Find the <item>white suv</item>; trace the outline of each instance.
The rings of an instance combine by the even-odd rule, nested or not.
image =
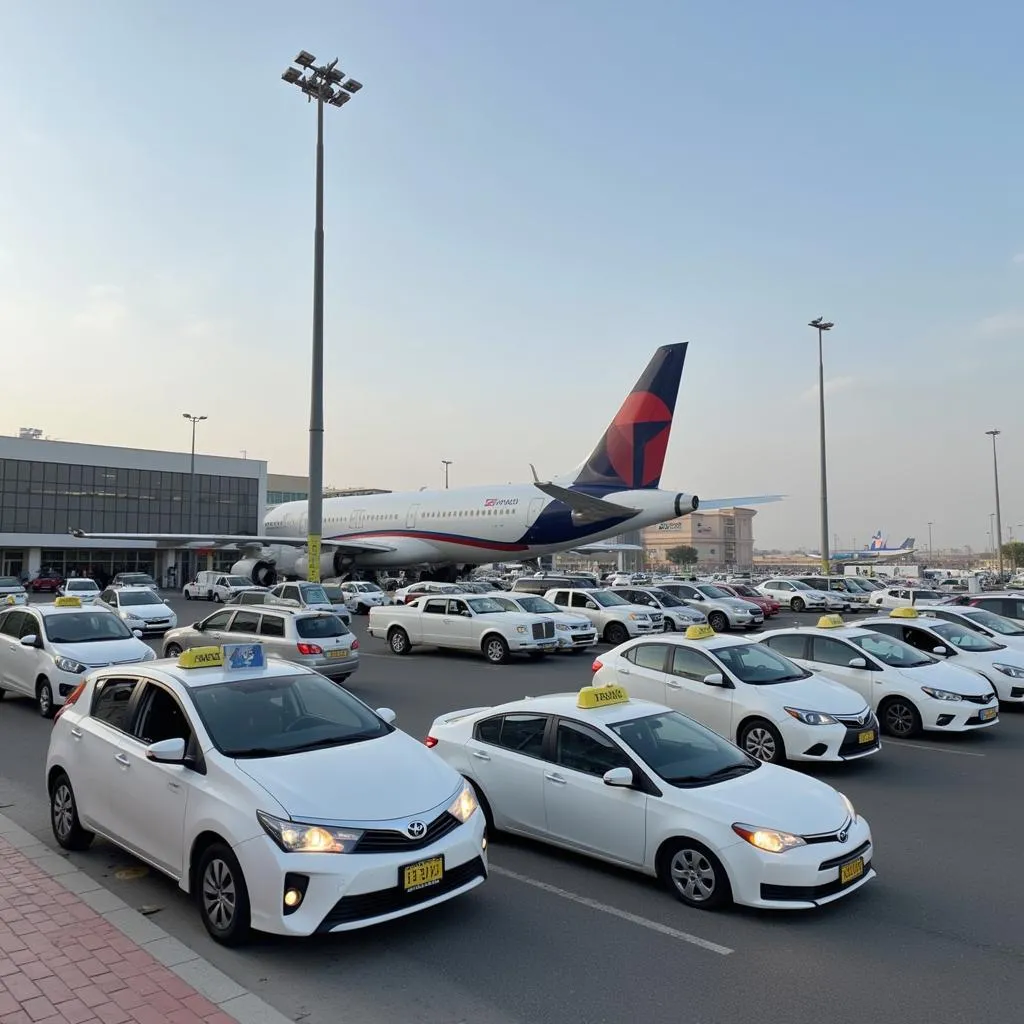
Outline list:
[[[586,617],[593,623],[599,636],[606,642],[616,646],[633,637],[664,631],[664,614],[651,608],[633,604],[611,591],[602,589],[551,589],[544,595],[546,599],[561,608],[569,609]]]

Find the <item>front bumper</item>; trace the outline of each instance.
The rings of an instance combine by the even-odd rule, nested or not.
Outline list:
[[[552,652],[558,650],[559,644],[556,635],[548,638],[535,639],[527,635],[514,634],[506,639],[511,651],[541,652]]]
[[[982,706],[968,701],[955,702],[939,700],[922,695],[922,699],[916,702],[922,721],[922,726],[924,730],[947,732],[967,732],[996,725],[999,720],[999,710],[998,699]]]
[[[592,628],[590,631],[580,630],[579,632],[573,631],[562,631],[556,630],[555,636],[559,650],[583,649],[596,644],[597,640],[596,632]]]
[[[479,809],[468,821],[429,846],[409,851],[360,854],[300,854],[283,852],[268,836],[259,836],[237,845],[234,850],[248,884],[253,928],[278,935],[299,936],[358,929],[410,914],[458,896],[487,880],[487,855],[484,846],[485,817]],[[444,858],[444,875],[437,883],[406,893],[402,888],[403,868],[436,857]],[[303,901],[295,911],[285,915],[283,902],[286,874],[308,879]]]
[[[786,715],[786,722],[776,723],[783,735],[787,757],[795,761],[816,761],[838,762],[857,759],[877,753],[880,748],[880,732],[877,720],[873,716],[862,726],[839,724],[818,726],[808,725]]]

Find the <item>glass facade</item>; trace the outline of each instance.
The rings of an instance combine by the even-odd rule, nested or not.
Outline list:
[[[195,474],[196,512],[194,522],[190,515],[190,473],[73,465],[23,460],[0,459],[0,533],[65,534],[71,529],[101,532],[244,534],[259,532],[262,509],[258,508],[259,483],[256,479]]]
[[[308,500],[308,493],[295,491],[275,491],[267,490],[267,501],[268,507],[273,507],[288,502],[304,500]]]

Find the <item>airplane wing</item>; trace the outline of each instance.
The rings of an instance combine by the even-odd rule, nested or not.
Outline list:
[[[544,483],[537,478],[536,470],[531,466],[534,476],[534,486],[543,493],[563,503],[572,509],[572,518],[575,523],[580,524],[594,523],[613,518],[630,517],[638,514],[641,510],[606,501],[585,493],[568,489],[550,482]]]
[[[698,511],[764,504],[783,500],[787,495],[759,495],[730,498],[712,499],[707,500],[700,498]]]
[[[307,547],[308,538],[297,536],[233,535],[155,534],[129,533],[94,533],[76,529],[69,531],[75,538],[84,539],[143,541],[156,543],[157,547],[170,548],[190,547],[195,548],[239,548],[277,545],[301,548]],[[320,544],[324,550],[338,550],[352,554],[390,552],[396,550],[395,545],[365,540],[331,540],[324,538]]]
[[[643,550],[643,545],[627,544],[620,544],[602,543],[598,543],[576,547],[572,549],[572,553],[591,554],[599,554],[603,552],[634,551],[639,551]]]

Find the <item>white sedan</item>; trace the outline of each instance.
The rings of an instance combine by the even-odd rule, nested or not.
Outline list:
[[[159,595],[149,588],[138,586],[114,587],[102,591],[100,602],[108,607],[123,620],[130,629],[146,633],[156,633],[162,636],[167,630],[177,627],[177,618],[174,612]]]
[[[392,726],[393,711],[372,709],[313,670],[267,657],[258,643],[186,650],[177,660],[92,672],[64,706],[51,733],[45,776],[54,835],[63,849],[84,851],[97,833],[148,862],[194,896],[208,933],[221,944],[240,944],[253,929],[292,937],[349,930],[400,917],[446,901],[479,885],[487,876],[485,825],[471,786],[417,742]]]
[[[847,687],[801,667],[755,641],[717,635],[709,626],[689,628],[684,636],[667,635],[630,641],[598,657],[593,664],[595,684],[622,684],[636,697],[666,704],[710,728],[761,760],[780,763],[786,760],[843,761],[876,753],[880,745],[877,720],[863,697]]]
[[[371,607],[386,605],[391,603],[390,599],[378,585],[370,582],[349,580],[338,584],[345,604],[349,611],[361,615],[367,615]]]
[[[586,687],[576,694],[550,696],[451,713],[435,720],[426,742],[445,762],[472,782],[492,828],[544,841],[659,878],[676,897],[692,907],[712,909],[733,903],[766,908],[810,908],[842,898],[874,877],[871,830],[846,797],[819,780],[753,758],[711,731],[663,705],[630,698],[622,687]]]

